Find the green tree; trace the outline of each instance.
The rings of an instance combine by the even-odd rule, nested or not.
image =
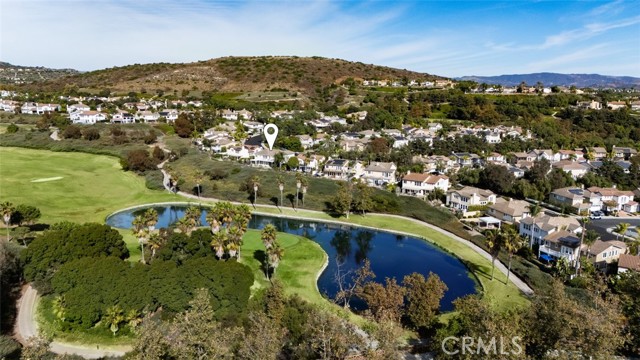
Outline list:
[[[403,280],[403,285],[406,290],[406,308],[405,312],[407,317],[415,329],[427,329],[433,326],[437,319],[440,307],[440,303],[444,295],[448,288],[444,282],[435,274],[430,272],[426,280],[422,274],[415,273],[405,276]]]
[[[357,192],[356,190],[356,195],[354,203],[354,211],[361,211],[363,216],[365,216],[367,212],[372,210],[373,206],[372,196],[373,194],[373,189],[363,182],[359,182],[356,186]]]
[[[287,166],[290,170],[294,170],[298,168],[300,164],[299,161],[299,160],[296,156],[292,156],[287,162]]]
[[[275,242],[274,242],[273,246],[268,249],[267,250],[267,261],[269,265],[273,270],[274,275],[284,255],[284,250],[280,245]]]
[[[274,360],[278,359],[285,341],[285,330],[275,322],[262,312],[253,312],[248,315],[249,323],[244,338],[240,345],[238,352],[238,359],[254,360],[255,359]]]
[[[345,215],[348,220],[350,212],[351,211],[353,198],[352,193],[352,187],[351,183],[347,182],[341,182],[340,187],[336,195],[332,200],[332,204],[334,209],[337,213],[341,215]]]
[[[616,234],[616,239],[618,239],[621,235],[624,241],[628,230],[631,225],[628,223],[618,223],[614,229],[614,231]]]
[[[125,320],[124,314],[122,309],[117,305],[113,305],[106,310],[103,320],[113,334],[114,337],[119,330],[120,326]]]
[[[402,309],[404,302],[405,288],[398,284],[394,278],[385,278],[385,285],[372,281],[365,284],[357,291],[358,297],[365,301],[371,314],[376,321],[391,320],[389,321],[399,322],[402,314]]]
[[[30,205],[20,204],[15,209],[14,215],[13,213],[11,223],[17,223],[20,225],[26,224],[29,225],[33,225],[41,216],[40,210],[36,207]]]
[[[267,224],[261,232],[261,238],[266,250],[265,254],[266,258],[265,264],[266,266],[266,276],[268,281],[270,277],[269,274],[270,274],[269,267],[271,262],[270,255],[271,248],[273,248],[276,243],[277,233],[276,227],[271,224]]]
[[[248,136],[246,132],[243,124],[242,121],[237,121],[235,125],[235,129],[233,135],[234,140],[237,141],[243,142],[247,137]]]

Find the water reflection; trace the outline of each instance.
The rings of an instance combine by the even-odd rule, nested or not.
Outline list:
[[[445,294],[442,304],[442,310],[452,310],[452,301],[458,298],[475,292],[475,283],[470,277],[464,265],[457,259],[425,241],[413,237],[331,223],[295,220],[268,216],[253,215],[248,228],[261,229],[267,224],[272,223],[278,231],[303,236],[317,242],[328,255],[330,261],[318,280],[318,287],[321,293],[333,298],[338,290],[335,281],[335,274],[340,263],[341,271],[349,271],[353,274],[361,266],[365,259],[369,259],[377,281],[383,281],[387,277],[395,277],[400,283],[404,276],[416,272],[426,276],[431,272],[437,273],[450,289]],[[159,214],[158,228],[166,228],[177,222],[184,214],[185,206],[164,206],[156,208]],[[132,220],[138,212],[144,212],[144,210],[124,211],[107,218],[107,224],[120,228],[130,228]],[[203,225],[208,226],[206,219],[206,208],[203,208],[201,219]],[[357,309],[361,304],[353,303]]]

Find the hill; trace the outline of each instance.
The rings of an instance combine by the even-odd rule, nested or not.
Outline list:
[[[76,70],[70,69],[53,69],[42,67],[33,67],[13,65],[6,62],[0,62],[0,84],[18,84],[40,82],[59,78],[80,73]]]
[[[233,92],[264,91],[279,89],[287,91],[300,91],[308,95],[313,94],[316,88],[326,86],[349,78],[362,79],[403,79],[431,80],[442,78],[433,75],[386,67],[342,60],[317,57],[287,57],[266,56],[262,57],[226,57],[191,63],[169,63],[137,64],[88,72],[46,82],[37,86],[50,90],[62,90],[66,87],[74,86],[79,89],[94,90],[108,89],[114,92],[147,91],[169,91],[192,90]]]
[[[494,84],[506,86],[514,86],[519,85],[523,81],[529,85],[533,85],[540,82],[546,86],[571,86],[582,87],[605,88],[617,88],[640,87],[640,78],[625,76],[611,76],[595,74],[570,74],[550,73],[545,72],[541,73],[521,74],[491,76],[464,76],[456,80],[468,80],[480,83]]]

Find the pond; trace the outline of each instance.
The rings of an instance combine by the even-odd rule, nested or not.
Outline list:
[[[376,281],[383,282],[386,277],[396,278],[400,283],[404,276],[417,271],[426,277],[431,272],[437,274],[449,287],[441,303],[441,311],[448,311],[453,309],[452,301],[463,296],[476,293],[476,284],[468,270],[460,260],[437,247],[419,238],[394,234],[389,232],[318,221],[297,220],[261,215],[253,215],[248,228],[261,229],[267,224],[271,223],[281,232],[304,236],[319,244],[329,257],[329,264],[318,280],[318,287],[320,292],[333,299],[338,290],[334,278],[339,262],[342,271],[354,271],[362,265],[365,259],[369,259],[372,271],[376,274]],[[154,206],[159,216],[157,228],[169,227],[183,217],[186,206],[178,205],[168,205],[164,206]],[[125,210],[109,216],[106,221],[108,225],[119,228],[130,228],[134,217],[146,209]],[[204,206],[201,219],[202,224],[206,226],[206,208]],[[362,309],[364,305],[356,300],[351,305],[357,309]]]

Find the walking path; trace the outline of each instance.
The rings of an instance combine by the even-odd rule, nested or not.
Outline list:
[[[21,343],[26,345],[29,339],[38,335],[38,327],[36,317],[36,310],[39,297],[38,293],[31,285],[27,285],[23,291],[23,294],[18,303],[18,317],[15,330],[16,336]],[[50,350],[57,354],[75,354],[88,359],[96,359],[111,356],[124,356],[125,353],[132,349],[128,346],[109,347],[100,349],[96,346],[73,344],[54,341],[50,343]]]

